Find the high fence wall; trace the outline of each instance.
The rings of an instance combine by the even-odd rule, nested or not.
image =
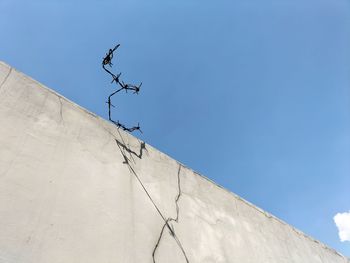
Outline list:
[[[5,64],[0,62],[0,263],[67,263],[168,262],[215,262],[314,263],[349,263],[349,260],[315,240],[311,239],[292,227],[215,184],[136,138],[117,129],[113,125],[78,106]]]

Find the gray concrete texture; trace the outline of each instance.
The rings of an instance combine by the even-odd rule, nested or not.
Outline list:
[[[82,108],[4,63],[0,63],[0,263],[67,263],[168,262],[214,262],[325,263],[350,263],[348,259],[338,253],[191,170],[131,135],[119,130],[112,124]]]

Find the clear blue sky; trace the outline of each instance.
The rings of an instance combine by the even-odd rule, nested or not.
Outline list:
[[[139,96],[121,96],[116,102],[116,116],[129,125],[140,121],[144,134],[139,137],[162,151],[299,229],[350,257],[350,242],[340,243],[333,217],[336,213],[350,211],[350,0],[235,0],[227,1],[179,0],[175,1],[153,0],[104,1],[32,0],[0,0],[0,59],[29,75],[77,103],[107,119],[106,97],[112,89],[109,78],[100,68],[101,60],[107,50],[116,43],[122,43],[115,65],[128,82],[143,82],[143,88]]]

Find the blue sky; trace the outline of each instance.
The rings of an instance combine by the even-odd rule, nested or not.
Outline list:
[[[333,215],[350,211],[350,2],[346,0],[264,0],[199,1],[189,0],[166,1],[154,0],[103,1],[33,0],[0,0],[0,33],[0,59],[29,75],[77,103],[107,119],[106,97],[112,90],[109,77],[100,68],[102,58],[108,49],[118,43],[122,44],[115,61],[115,70],[123,72],[124,79],[129,82],[144,83],[139,96],[120,96],[115,103],[117,107],[114,114],[123,122],[130,124],[140,122],[144,134],[136,136],[246,199],[350,257],[350,242],[340,242]]]

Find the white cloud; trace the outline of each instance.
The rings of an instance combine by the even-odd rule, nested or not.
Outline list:
[[[333,219],[337,227],[338,228],[340,241],[344,242],[345,241],[350,241],[350,210],[349,212],[339,213],[336,214]]]

